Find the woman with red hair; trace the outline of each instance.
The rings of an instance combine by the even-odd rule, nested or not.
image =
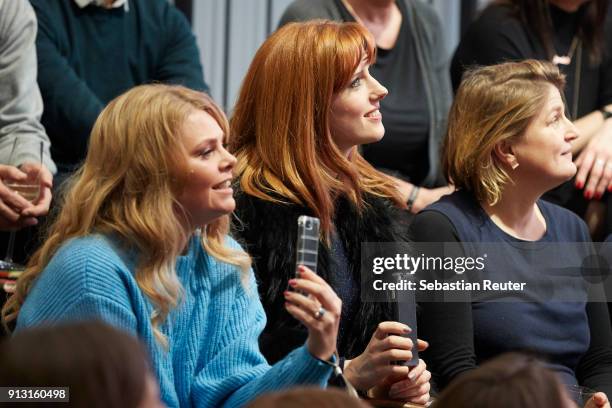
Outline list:
[[[305,23],[292,23],[278,30],[259,49],[246,75],[231,122],[233,138],[229,149],[236,154],[238,180],[236,233],[254,259],[254,267],[268,322],[260,341],[263,354],[272,362],[282,357],[295,345],[303,342],[306,332],[285,313],[283,303],[295,296],[292,292],[285,292],[287,281],[295,275],[294,261],[297,218],[303,214],[319,217],[321,224],[321,243],[319,247],[318,273],[329,283],[343,301],[338,346],[348,381],[362,392],[380,392],[389,397],[423,403],[429,399],[429,374],[421,360],[413,370],[403,365],[392,365],[392,361],[412,359],[413,342],[404,336],[411,330],[397,320],[392,302],[361,302],[361,244],[367,242],[406,242],[405,208],[391,179],[368,164],[359,153],[358,146],[381,140],[385,132],[379,108],[388,91],[370,75],[369,68],[375,58],[375,45],[367,29],[355,23],[340,23],[319,20]]]

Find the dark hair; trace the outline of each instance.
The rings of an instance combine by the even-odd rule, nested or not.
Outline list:
[[[561,385],[555,373],[546,368],[542,362],[533,356],[519,353],[507,353],[491,360],[476,369],[463,374],[448,386],[431,408],[521,408],[525,407],[558,408],[565,406],[565,401]]]
[[[148,362],[145,350],[137,339],[102,322],[84,322],[34,328],[20,331],[0,343],[0,386],[45,387],[69,387],[70,407],[137,407],[144,397]]]
[[[588,53],[591,63],[596,64],[600,63],[603,56],[604,48],[604,24],[609,4],[609,0],[591,0],[581,6],[577,12],[577,33],[578,37],[584,45]],[[521,19],[522,23],[527,27],[535,32],[550,60],[555,54],[553,39],[553,28],[551,25],[551,20],[549,6],[549,0],[499,0],[495,3],[510,5],[513,9],[517,17]]]
[[[286,391],[266,394],[258,398],[249,404],[246,408],[284,408],[288,407],[295,408],[331,408],[342,407],[367,408],[371,406],[363,401],[355,398],[340,389],[323,389],[311,387],[302,387],[293,389]]]

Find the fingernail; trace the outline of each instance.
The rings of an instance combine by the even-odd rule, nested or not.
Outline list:
[[[600,199],[602,198],[603,194],[600,192],[596,192],[595,195],[595,199],[599,200]]]
[[[576,188],[581,189],[583,188],[584,184],[583,182],[577,181],[575,184]]]
[[[414,381],[416,377],[416,375],[412,370],[410,373],[409,371],[408,378],[412,381]]]
[[[612,185],[608,186],[607,190],[608,192],[612,192]]]
[[[290,279],[292,280],[288,280],[290,281],[288,282],[290,286],[294,287],[297,286],[297,281],[294,279]]]
[[[590,200],[592,197],[592,193],[589,191],[585,191],[584,196],[587,200]]]
[[[288,291],[284,291],[283,294],[285,297],[289,296],[290,292]]]
[[[409,326],[404,326],[403,331],[405,333],[411,333],[412,330],[411,329]]]

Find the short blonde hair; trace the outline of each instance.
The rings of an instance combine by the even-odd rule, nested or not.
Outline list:
[[[443,148],[442,158],[445,175],[457,188],[472,192],[479,202],[494,205],[499,201],[504,186],[509,180],[509,176],[503,168],[493,152],[495,146],[502,141],[517,138],[523,135],[529,125],[542,109],[546,100],[548,83],[554,86],[562,93],[565,85],[565,78],[553,64],[535,60],[526,60],[521,62],[509,62],[491,66],[474,68],[466,73],[458,90],[450,111],[448,129]]]

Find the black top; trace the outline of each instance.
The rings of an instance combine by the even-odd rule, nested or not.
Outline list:
[[[531,58],[545,60],[549,59],[536,34],[523,24],[508,6],[495,4],[488,7],[469,27],[454,55],[451,67],[451,75],[454,89],[458,88],[464,70],[471,65],[490,65],[506,61],[527,59]],[[559,65],[560,70],[568,77],[565,94],[569,117],[576,119],[612,102],[612,41],[606,41],[604,59],[600,65],[591,65],[586,48],[582,46],[582,63],[580,67],[579,85],[575,78],[579,49],[575,51],[570,65]],[[576,14],[566,12],[550,4],[550,13],[554,29],[553,42],[557,55],[567,55],[577,29]],[[612,20],[609,13],[605,28],[605,39],[612,38]],[[575,93],[579,86],[577,113],[572,110]]]
[[[383,321],[395,320],[397,315],[396,306],[391,302],[361,302],[362,273],[361,268],[361,243],[366,242],[406,242],[408,214],[395,206],[388,200],[365,194],[365,208],[361,212],[344,197],[337,197],[333,221],[334,229],[329,245],[322,240],[319,245],[317,267],[317,273],[329,283],[343,301],[340,333],[337,346],[340,357],[353,358],[363,352],[378,324]],[[253,259],[253,269],[257,280],[259,293],[267,318],[267,324],[260,338],[260,349],[271,364],[278,361],[307,339],[307,329],[285,310],[283,292],[287,287],[287,281],[295,276],[295,261],[297,230],[297,220],[300,215],[314,215],[310,209],[294,204],[274,202],[249,195],[236,188],[236,208],[232,233]]]
[[[331,244],[330,249],[334,273],[330,277],[330,285],[342,301],[342,305],[341,316],[337,340],[339,345],[344,345],[346,336],[350,336],[350,324],[355,318],[359,307],[360,297],[360,284],[353,275],[351,271],[344,244],[336,232],[333,232],[331,236]]]
[[[382,170],[408,180],[419,185],[428,174],[429,165],[428,150],[428,137],[430,120],[426,102],[426,94],[418,62],[415,41],[411,34],[407,15],[408,11],[404,1],[396,1],[403,18],[396,44],[390,49],[377,48],[377,59],[370,69],[370,74],[389,90],[389,94],[381,102],[381,110],[385,132],[384,138],[379,142],[363,146],[363,156],[376,167]],[[340,0],[336,0],[342,17],[346,21],[356,21]]]
[[[485,360],[505,352],[526,350],[538,352],[550,361],[551,368],[558,372],[562,381],[569,384],[575,383],[608,393],[612,392],[612,332],[606,304],[591,302],[540,302],[532,301],[508,302],[484,302],[437,304],[422,304],[419,326],[420,336],[430,342],[430,348],[424,356],[439,385],[443,386],[460,373],[474,367]],[[469,193],[456,192],[418,214],[410,228],[415,240],[427,242],[517,242],[521,241],[501,231]],[[544,216],[547,227],[546,234],[537,242],[589,242],[588,230],[580,219],[565,209],[541,200],[537,203]],[[496,281],[497,268],[487,268],[486,274]],[[522,296],[528,298],[533,295],[528,284]],[[503,256],[511,257],[516,255],[510,253]]]

